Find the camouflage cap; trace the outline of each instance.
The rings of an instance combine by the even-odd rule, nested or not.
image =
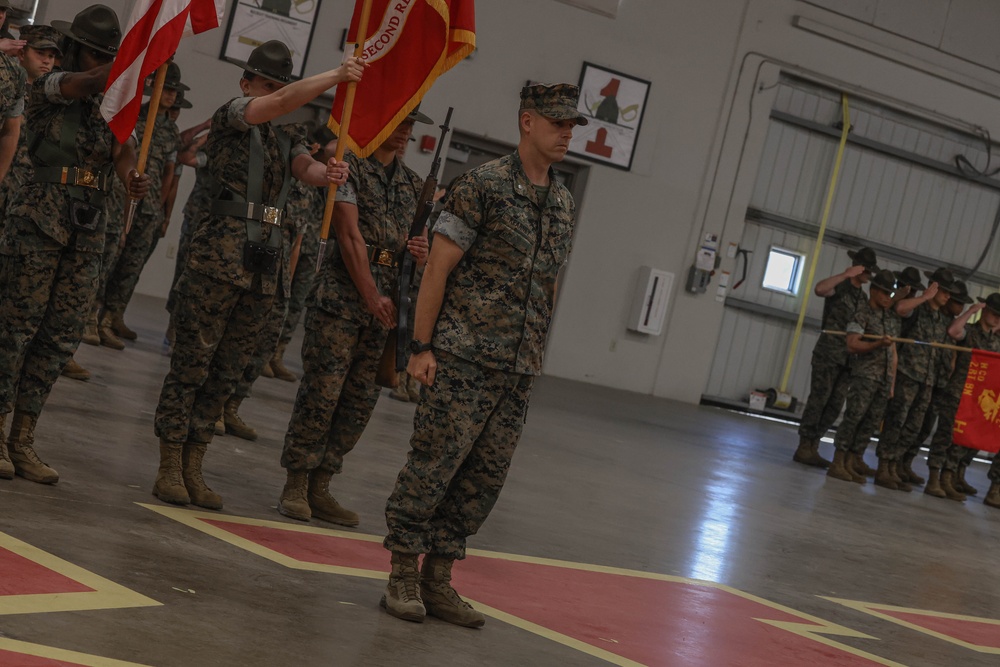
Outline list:
[[[61,44],[63,40],[63,35],[57,30],[50,26],[42,24],[35,25],[25,25],[20,27],[19,32],[19,38],[25,40],[28,46],[34,49],[39,50],[51,49],[56,51],[59,56],[63,55]]]
[[[549,119],[560,120],[575,120],[578,125],[587,125],[589,121],[577,108],[579,97],[579,87],[571,84],[538,84],[523,87],[520,96],[521,100],[520,111],[533,110]]]
[[[953,292],[955,288],[955,278],[951,270],[944,268],[939,268],[933,272],[924,271],[924,275],[932,282],[937,283],[939,289],[949,292]]]
[[[863,266],[870,272],[875,273],[879,271],[876,254],[874,250],[868,247],[863,247],[855,251],[848,251],[848,255],[852,260],[854,264]]]
[[[1000,315],[1000,293],[992,293],[985,298],[981,297],[978,297],[978,301],[985,304],[987,309],[991,310],[995,314]]]
[[[896,273],[897,278],[897,282],[914,290],[924,291],[927,287],[921,282],[920,273],[916,267],[908,266],[901,271]]]
[[[896,276],[890,269],[882,269],[875,274],[871,281],[871,286],[882,290],[891,293],[895,291],[897,287]]]
[[[286,84],[292,81],[293,62],[291,52],[285,44],[278,40],[271,40],[255,47],[246,61],[230,58],[229,61],[243,68],[246,72],[266,78],[279,83]]]
[[[967,284],[963,281],[957,279],[954,283],[955,289],[951,293],[951,300],[967,305],[972,303],[973,301],[969,294]]]

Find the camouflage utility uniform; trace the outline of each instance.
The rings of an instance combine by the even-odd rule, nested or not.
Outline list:
[[[802,416],[798,432],[803,438],[814,439],[822,438],[833,425],[843,408],[850,382],[850,368],[846,342],[842,336],[820,334],[812,354],[812,362],[810,392]],[[837,284],[833,295],[825,298],[822,321],[822,329],[843,331],[859,307],[868,298],[861,286],[855,287],[849,279]]]
[[[343,458],[356,444],[369,420],[380,393],[375,377],[389,332],[366,308],[339,252],[336,248],[318,274],[308,301],[302,355],[304,373],[289,424],[280,464],[289,471],[322,470],[336,474],[342,472]],[[345,158],[351,168],[348,181],[337,190],[337,205],[357,205],[359,231],[369,247],[387,249],[397,260],[406,246],[408,231],[416,210],[423,179],[395,158],[388,169],[372,156],[363,160],[350,153]],[[397,288],[398,268],[372,262],[370,268],[380,295],[393,295]]]
[[[3,229],[13,193],[30,182],[32,175],[32,165],[28,151],[31,135],[22,116],[17,147],[7,176],[0,184],[0,233]],[[23,114],[29,100],[30,88],[26,83],[26,73],[13,59],[5,54],[0,60],[0,107],[3,118],[11,118]],[[13,94],[19,89],[24,93],[20,105]]]
[[[104,297],[104,305],[107,312],[120,316],[124,313],[138,283],[140,275],[157,242],[164,219],[164,212],[161,202],[163,175],[167,166],[175,163],[180,141],[179,133],[176,124],[161,112],[156,118],[145,170],[150,178],[150,190],[145,200],[137,207],[125,245],[114,265],[104,266],[106,290]],[[137,136],[143,136],[146,120],[146,109],[144,105],[135,131]],[[123,203],[128,206],[127,197]]]
[[[906,461],[919,450],[919,443],[916,439],[922,425],[936,379],[935,349],[925,345],[903,344],[898,351],[899,362],[894,392],[886,410],[884,426],[877,449],[877,456],[888,461]],[[902,324],[903,333],[910,339],[932,342],[941,342],[946,339],[948,326],[952,320],[941,309],[935,310],[926,302],[913,309],[909,317],[903,319]]]
[[[316,275],[315,266],[319,248],[319,236],[326,200],[326,189],[314,187],[298,182],[293,189],[293,198],[289,202],[289,215],[298,222],[298,233],[302,237],[296,269],[291,281],[290,294],[279,343],[287,345],[290,341],[300,319]]]
[[[194,231],[202,220],[209,215],[212,198],[215,193],[211,176],[207,167],[207,156],[203,151],[199,151],[196,156],[197,164],[195,171],[195,182],[186,202],[182,212],[183,221],[181,226],[176,257],[174,274],[167,302],[167,312],[173,312],[176,286],[186,264],[190,240]]]
[[[958,355],[955,351],[947,349],[937,349],[935,352],[936,378],[930,402],[925,413],[922,427],[914,442],[921,444],[933,433],[927,464],[929,468],[946,469],[945,463],[951,442],[954,418],[964,385],[968,367],[968,359],[965,360],[965,372],[960,372],[962,361],[960,357],[969,357],[967,354]]]
[[[187,263],[177,283],[172,319],[176,337],[169,371],[163,383],[155,420],[155,432],[167,446],[188,443],[199,446],[209,443],[226,399],[232,394],[252,354],[279,285],[279,267],[272,273],[251,272],[244,267],[244,246],[248,238],[248,219],[211,213],[193,230]],[[214,181],[226,189],[233,200],[246,200],[253,126],[259,129],[264,152],[262,199],[257,205],[270,205],[277,201],[291,158],[309,152],[299,137],[292,138],[290,155],[284,155],[274,129],[268,123],[252,126],[245,121],[246,106],[253,98],[243,97],[225,104],[215,113],[206,148],[208,168]],[[271,225],[261,224],[264,234]]]
[[[411,450],[386,506],[388,533],[383,545],[391,551],[406,554],[429,553],[447,558],[464,559],[467,537],[477,532],[493,507],[502,489],[525,419],[534,377],[541,373],[543,352],[553,310],[556,278],[571,249],[575,208],[571,194],[549,171],[550,188],[536,188],[526,176],[517,152],[471,171],[456,184],[433,231],[454,241],[465,253],[449,277],[432,341],[438,368],[432,385],[425,388],[415,414]]]
[[[863,454],[883,418],[892,382],[893,345],[853,357],[851,367],[851,384],[843,419],[836,432],[835,447],[840,451]],[[849,333],[899,336],[899,317],[889,309],[881,310],[874,308],[866,301],[861,304],[846,328]]]
[[[99,189],[48,182],[42,167],[51,172],[55,167],[36,162],[33,180],[17,191],[10,205],[7,223],[0,239],[0,257],[3,288],[0,309],[0,416],[15,408],[19,414],[38,417],[56,379],[80,342],[87,314],[95,296],[104,242],[105,215],[97,216],[92,230],[79,229],[72,223],[69,212],[72,198],[102,206],[102,194]],[[74,148],[73,166],[95,173],[112,174],[113,137],[99,110],[101,94],[72,101],[61,94],[60,84],[65,72],[52,72],[39,77],[32,86],[26,117],[29,130],[58,146],[68,144]],[[74,142],[61,137],[65,119],[78,113],[79,120]]]

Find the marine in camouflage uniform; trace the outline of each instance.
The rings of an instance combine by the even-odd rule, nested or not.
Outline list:
[[[848,391],[850,376],[849,359],[844,338],[821,333],[813,350],[810,392],[801,418],[799,430],[800,442],[793,456],[793,461],[818,467],[828,467],[830,462],[818,453],[819,442],[840,415]],[[817,296],[825,297],[821,327],[825,330],[843,331],[856,310],[868,298],[861,286],[870,280],[872,273],[878,271],[876,253],[868,247],[847,253],[854,263],[845,271],[820,281],[814,289]]]
[[[882,269],[873,278],[870,289],[870,298],[860,306],[847,326],[847,349],[853,356],[851,367],[851,385],[843,418],[837,430],[835,440],[835,456],[827,472],[828,477],[865,484],[866,478],[853,464],[862,455],[881,422],[892,387],[896,368],[896,345],[887,338],[899,335],[899,318],[891,311],[892,295],[896,287],[896,278],[892,271]],[[884,337],[879,339],[862,338],[864,334]]]
[[[916,442],[922,443],[932,435],[927,462],[929,471],[928,480],[924,490],[926,494],[942,498],[947,497],[961,501],[961,495],[968,492],[974,494],[978,490],[964,484],[956,475],[956,466],[954,461],[950,467],[951,475],[945,475],[945,483],[941,484],[942,469],[948,470],[948,452],[951,447],[954,421],[966,379],[970,355],[956,353],[953,349],[935,349],[937,371],[935,384],[930,403],[926,411],[922,428],[916,438]],[[948,317],[952,318],[951,325],[963,310],[972,300],[968,295],[967,286],[963,281],[955,280],[955,291],[943,309]]]
[[[1000,293],[993,293],[970,308],[953,322],[947,333],[959,343],[970,348],[985,350],[989,352],[1000,352]],[[956,444],[950,437],[941,477],[944,482],[951,482],[956,491],[969,493],[968,484],[964,482],[965,470],[978,451]],[[965,386],[972,355],[962,352],[957,355],[953,389],[956,393],[955,404],[956,413]],[[1000,456],[995,456],[988,473],[991,484],[983,504],[1000,509]],[[974,324],[968,324],[969,319],[976,313],[981,313],[980,319]]]
[[[936,350],[926,345],[907,344],[900,349],[898,371],[893,395],[887,407],[883,429],[876,452],[880,462],[885,461],[885,475],[876,475],[875,484],[895,490],[911,491],[910,483],[923,484],[924,480],[912,471],[912,461],[919,450],[918,436],[936,381]],[[896,312],[903,318],[902,331],[906,337],[925,342],[944,342],[947,337],[947,329],[952,319],[942,309],[956,289],[953,276],[948,269],[939,269],[933,273],[925,272],[931,281],[927,289],[919,296],[905,299],[895,305]]]
[[[406,242],[423,183],[421,177],[398,160],[395,150],[409,139],[415,121],[431,122],[417,111],[402,122],[370,157],[363,159],[348,153],[351,175],[347,183],[338,190],[333,220],[337,241],[331,256],[324,261],[308,301],[302,355],[304,372],[286,435],[280,463],[289,475],[278,506],[280,513],[302,521],[314,517],[342,525],[357,526],[357,514],[341,506],[328,492],[331,476],[342,472],[344,457],[354,448],[370,418],[381,390],[374,380],[391,329],[395,326],[395,305],[391,296],[397,292],[399,258],[408,246],[418,258],[426,258],[427,241],[425,237]]]
[[[206,508],[222,508],[222,498],[204,484],[201,465],[224,405],[241,378],[280,284],[279,268],[273,250],[281,257],[278,229],[282,192],[292,176],[316,184],[346,177],[346,165],[317,163],[299,137],[287,135],[271,126],[270,120],[306,103],[342,80],[360,78],[361,63],[355,58],[339,69],[290,83],[292,56],[283,43],[271,40],[254,49],[247,62],[236,62],[246,71],[239,85],[245,96],[226,103],[214,114],[206,150],[210,175],[219,188],[210,213],[193,232],[187,263],[178,281],[172,318],[176,338],[169,371],[162,386],[155,419],[155,432],[160,440],[160,465],[152,493],[162,500],[177,504],[193,503]]]
[[[79,343],[85,319],[94,298],[104,239],[104,220],[100,205],[113,167],[121,178],[128,181],[131,195],[142,199],[148,188],[148,177],[138,177],[133,170],[135,160],[131,147],[117,145],[99,110],[101,96],[121,34],[115,12],[102,5],[94,5],[78,13],[72,24],[54,20],[52,26],[73,39],[62,64],[67,71],[47,73],[34,82],[26,115],[27,127],[40,138],[32,153],[34,169],[31,182],[18,191],[10,206],[10,216],[0,240],[0,269],[4,297],[0,302],[0,424],[13,408],[9,459],[4,451],[0,473],[9,473],[11,459],[17,474],[39,483],[56,483],[59,474],[40,460],[33,446],[35,425],[53,385]],[[77,33],[86,35],[86,47],[77,40]]]
[[[541,373],[544,348],[553,310],[557,277],[570,252],[574,228],[575,204],[569,191],[555,177],[551,164],[564,156],[575,126],[587,122],[576,109],[580,89],[569,84],[527,86],[521,91],[520,140],[515,153],[473,169],[456,183],[434,228],[433,254],[424,272],[416,310],[415,332],[408,371],[425,386],[415,414],[410,453],[386,505],[387,536],[383,544],[391,553],[392,570],[382,604],[392,616],[419,622],[427,613],[461,626],[480,627],[485,617],[460,598],[450,584],[453,562],[466,556],[466,538],[478,531],[498,499],[524,424],[534,377]],[[419,554],[425,554],[421,572],[416,568]]]
[[[52,70],[55,62],[62,54],[59,44],[62,40],[62,36],[59,32],[47,25],[25,25],[20,28],[19,37],[27,42],[18,58],[26,76],[25,84],[20,84],[20,74],[10,67],[10,58],[0,59],[0,107],[4,108],[3,119],[9,118],[7,111],[11,106],[11,100],[8,96],[20,86],[24,89],[24,101],[21,106],[22,112],[26,108],[31,85],[35,79]],[[7,176],[0,181],[0,231],[2,231],[6,218],[8,204],[15,192],[30,182],[32,175],[32,165],[28,150],[33,138],[22,118],[20,123],[16,151]]]
[[[204,151],[200,150],[194,154],[193,164],[195,171],[195,182],[182,211],[182,221],[175,264],[175,270],[166,306],[167,310],[172,313],[176,297],[176,286],[186,264],[191,237],[202,220],[208,216],[211,204],[214,188],[207,164],[207,155]]]
[[[141,273],[157,242],[164,222],[164,202],[172,184],[177,153],[180,147],[180,138],[177,126],[167,115],[179,92],[190,89],[181,80],[180,68],[175,64],[170,62],[161,97],[161,105],[155,118],[152,137],[147,157],[146,170],[151,179],[150,196],[137,207],[122,249],[115,263],[104,267],[106,288],[103,297],[104,312],[100,320],[99,333],[102,345],[120,350],[125,348],[121,339],[135,340],[138,336],[124,324],[123,315],[133,295]],[[148,104],[141,107],[135,132],[140,138],[144,134],[148,116]]]

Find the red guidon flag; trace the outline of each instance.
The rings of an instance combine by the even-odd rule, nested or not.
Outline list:
[[[367,157],[389,136],[396,127],[419,103],[436,78],[462,60],[475,48],[475,21],[473,0],[372,0],[372,4],[367,37],[364,41],[362,56],[370,66],[356,90],[353,116],[350,121],[348,137],[340,137],[354,153],[361,157]],[[332,108],[329,126],[339,137],[347,84],[340,84]],[[362,0],[357,1],[347,42],[357,43]]]
[[[953,437],[954,443],[969,448],[991,452],[1000,452],[1000,355],[976,349],[972,351],[972,359],[958,411],[955,419]]]
[[[109,74],[101,112],[119,142],[124,143],[134,131],[140,110],[145,79],[154,72],[174,54],[187,24],[190,19],[190,30],[196,34],[218,27],[224,0],[137,0],[132,10],[123,39]]]

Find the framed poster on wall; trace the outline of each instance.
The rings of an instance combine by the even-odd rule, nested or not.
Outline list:
[[[293,78],[302,78],[321,0],[235,0],[226,31],[220,58],[246,61],[254,48],[270,40],[278,40],[284,43],[292,53],[293,67],[292,74]]]
[[[569,151],[572,155],[625,170],[630,171],[650,87],[650,82],[590,63],[584,62],[580,80],[580,96],[577,109],[591,120],[587,126],[579,126],[575,129]]]

